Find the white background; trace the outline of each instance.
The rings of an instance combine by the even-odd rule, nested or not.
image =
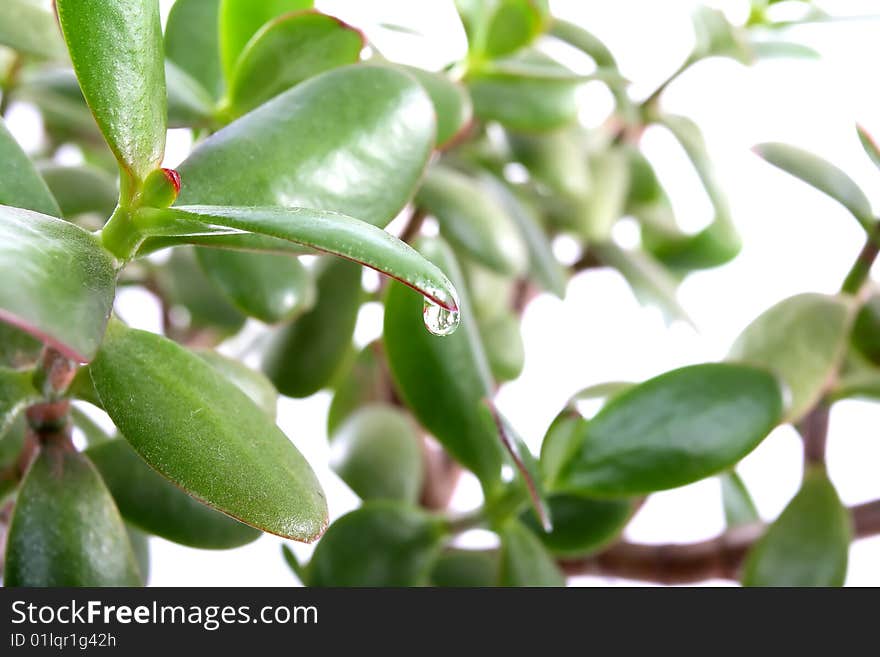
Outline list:
[[[821,194],[763,163],[749,149],[755,143],[772,140],[786,141],[814,151],[846,170],[880,208],[880,173],[860,150],[854,126],[857,121],[880,136],[880,97],[875,63],[880,61],[880,19],[798,27],[789,36],[822,52],[822,60],[770,60],[748,68],[726,59],[700,63],[669,88],[662,101],[665,109],[693,117],[702,127],[745,243],[742,254],[728,266],[691,276],[681,286],[679,298],[698,329],[679,324],[666,327],[658,310],[640,306],[621,277],[609,271],[587,272],[571,280],[565,301],[541,295],[526,309],[523,325],[527,361],[521,378],[501,389],[498,405],[536,450],[550,421],[572,393],[589,384],[612,380],[641,380],[681,365],[722,358],[739,331],[759,313],[782,298],[805,291],[835,292],[863,242],[862,230],[844,210]],[[637,97],[646,96],[682,62],[693,44],[689,0],[625,0],[585,2],[558,0],[551,3],[556,14],[581,23],[608,43]],[[318,1],[318,7],[362,28],[388,58],[437,69],[464,54],[464,37],[450,0]],[[153,585],[233,585],[288,586],[298,584],[280,558],[280,539],[268,535],[241,549],[221,552],[197,551],[152,538]],[[845,504],[880,498],[880,406],[848,400],[833,407],[828,456],[829,473]],[[724,529],[718,484],[711,480],[652,496],[627,529],[626,538],[649,543],[707,539]],[[798,488],[802,465],[800,441],[790,427],[779,427],[744,461],[739,469],[764,519],[773,520]],[[278,422],[314,466],[327,491],[333,519],[357,505],[357,499],[328,469],[324,422],[330,394],[321,393],[305,401],[281,400]],[[683,225],[694,230],[710,220],[711,209],[677,147],[665,133],[648,131],[642,146],[658,167]],[[880,586],[880,536],[852,545],[847,584]],[[125,294],[118,309],[128,321],[156,331],[158,315],[148,296]],[[584,88],[583,122],[598,125],[610,110],[610,99],[598,85]],[[16,107],[9,124],[26,147],[34,148],[37,139],[27,107]],[[380,333],[381,314],[375,306],[365,306],[355,337],[362,345]],[[837,1],[825,5],[848,15],[880,14],[880,0]],[[185,156],[190,143],[184,132],[171,131],[165,165],[174,166]],[[479,503],[478,485],[466,478],[453,500],[455,508],[466,509]],[[743,20],[746,2],[712,2],[735,20]],[[380,22],[407,25],[423,34],[417,37],[381,30]],[[614,236],[626,246],[635,238],[624,222]],[[626,583],[602,578],[578,578],[578,584],[601,585]],[[485,545],[486,535],[465,536],[470,545]],[[312,548],[296,544],[294,550],[305,558]],[[163,18],[173,2],[163,0]]]

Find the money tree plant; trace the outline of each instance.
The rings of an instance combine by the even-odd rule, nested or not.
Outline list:
[[[609,49],[584,28],[553,17],[545,0],[457,0],[468,54],[438,73],[388,60],[358,29],[314,9],[310,0],[176,0],[162,30],[159,0],[4,0],[0,7],[0,114],[17,101],[37,108],[45,130],[40,151],[29,158],[0,122],[0,530],[6,586],[113,586],[146,583],[150,534],[198,549],[232,549],[268,534],[318,545],[305,564],[284,544],[281,553],[303,584],[315,586],[556,586],[573,573],[601,573],[668,583],[723,577],[754,585],[842,585],[850,540],[880,531],[880,503],[845,509],[823,467],[829,406],[845,396],[880,396],[880,295],[872,294],[867,277],[880,243],[875,215],[865,196],[839,169],[789,145],[761,144],[758,154],[842,202],[866,229],[866,244],[837,295],[809,294],[783,300],[749,325],[724,362],[690,365],[639,383],[597,385],[576,394],[548,428],[538,456],[492,403],[499,386],[518,377],[524,363],[519,316],[535,294],[565,295],[567,280],[588,267],[619,270],[639,297],[680,319],[675,286],[691,273],[725,264],[739,253],[740,240],[697,124],[663,110],[662,91],[691,65],[709,57],[731,57],[746,65],[763,56],[814,56],[807,48],[783,39],[772,1],[756,1],[742,26],[706,7],[695,12],[693,54],[648,98],[634,98]],[[637,546],[620,537],[646,495],[720,476],[729,530],[711,542],[670,546]],[[806,468],[800,491],[773,524],[762,523],[734,467],[773,430],[787,422],[804,438]],[[301,398],[329,389],[333,394],[327,420],[333,468],[363,504],[329,524],[328,503],[312,468],[276,424],[277,395]],[[683,230],[639,140],[648,126],[662,126],[682,145],[714,208],[714,220],[697,234]],[[163,334],[133,329],[113,313],[117,292],[124,287],[145,289],[162,304]],[[588,129],[579,122],[579,87],[594,80],[608,87],[616,106],[603,125]],[[380,339],[358,350],[352,340],[359,309],[366,301],[383,305],[384,327]],[[475,475],[484,493],[481,507],[461,515],[447,510],[457,479],[465,469]],[[195,147],[176,169],[162,167],[167,129],[189,129]],[[622,249],[612,238],[613,225],[624,216],[639,222],[641,246]],[[497,547],[463,550],[455,539],[473,527],[495,532]],[[578,245],[579,256],[563,263],[551,246],[561,235]],[[229,340],[250,334],[246,359],[229,358]],[[579,414],[577,400],[591,397],[605,402],[592,418]],[[577,69],[551,55],[561,43],[583,62]],[[801,5],[803,21],[824,18],[809,2]],[[386,275],[378,286],[361,276],[364,266]],[[880,153],[863,132],[865,148],[880,163]],[[82,163],[62,163],[73,148]]]

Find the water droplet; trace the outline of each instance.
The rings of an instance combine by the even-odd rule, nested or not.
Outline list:
[[[460,321],[460,314],[458,310],[448,310],[425,298],[423,312],[423,318],[425,326],[430,333],[437,336],[446,336],[451,334],[458,328]]]

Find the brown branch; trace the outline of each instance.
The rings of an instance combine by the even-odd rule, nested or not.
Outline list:
[[[425,468],[425,477],[419,503],[424,507],[431,510],[442,510],[447,508],[457,485],[462,471],[461,466],[448,455],[445,450],[433,441],[426,437],[422,440]]]
[[[404,242],[411,243],[420,232],[427,214],[422,210],[418,208],[414,208],[407,221],[407,222],[402,231],[399,239]]]
[[[680,584],[700,582],[709,579],[737,579],[740,567],[750,547],[763,535],[766,525],[761,522],[728,530],[714,539],[686,544],[645,545],[621,541],[600,554],[580,559],[561,560],[559,565],[567,575],[604,575],[664,584]],[[880,499],[851,507],[855,538],[863,538],[880,534]]]
[[[825,402],[820,400],[803,418],[796,426],[802,438],[805,464],[812,465],[824,465],[828,431],[830,406]]]

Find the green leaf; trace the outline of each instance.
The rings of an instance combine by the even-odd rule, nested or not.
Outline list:
[[[853,346],[866,358],[873,364],[880,364],[880,294],[872,294],[861,307],[856,315],[851,338]]]
[[[582,203],[588,198],[593,187],[592,178],[587,156],[587,148],[582,128],[572,127],[539,134],[527,134],[508,131],[506,135],[514,157],[528,169],[531,178],[545,187],[553,193],[573,202]]]
[[[0,180],[0,204],[27,209],[52,216],[61,216],[61,211],[51,191],[28,157],[23,151],[5,125],[4,121],[0,118],[0,159],[4,166],[4,173]]]
[[[123,517],[130,523],[149,533],[183,545],[201,549],[227,549],[241,546],[256,540],[260,535],[259,531],[227,516],[194,499],[148,466],[124,439],[116,439],[89,448],[85,453],[99,470]]]
[[[501,540],[500,582],[502,586],[525,587],[560,587],[565,585],[565,578],[537,536],[516,520],[512,520],[499,532]]]
[[[519,519],[534,532],[551,554],[558,557],[579,557],[599,551],[617,538],[632,516],[634,507],[632,501],[625,499],[614,499],[608,500],[594,499],[581,495],[562,494],[550,496],[548,500],[550,515],[554,521],[552,531],[544,532],[532,514],[523,513]]]
[[[169,13],[164,38],[164,45],[166,57],[198,83],[216,100],[222,96],[224,84],[220,61],[219,30],[220,0],[176,0]]]
[[[113,257],[101,247],[95,237],[84,230],[65,221],[25,210],[0,206],[0,281],[0,320],[12,324],[56,348],[67,357],[82,362],[88,362],[95,353],[102,338],[114,299],[116,272]]]
[[[746,65],[750,64],[753,56],[745,37],[744,31],[733,25],[720,10],[704,6],[698,6],[692,15],[696,41],[694,51],[691,57],[692,61],[712,56],[725,56],[730,57]]]
[[[396,502],[374,501],[340,518],[331,525],[317,547],[308,568],[308,585],[322,587],[332,586],[365,587],[418,586],[426,584],[432,562],[442,544],[445,534],[443,522],[415,508]]]
[[[156,276],[159,289],[172,309],[185,310],[188,329],[207,329],[218,333],[218,338],[238,333],[247,319],[227,299],[206,276],[196,260],[193,249],[185,248],[175,248],[165,266],[157,270]]]
[[[442,271],[405,243],[380,228],[345,215],[302,208],[184,206],[166,209],[141,209],[135,219],[135,225],[145,231],[176,221],[188,222],[194,225],[219,226],[289,241],[350,260],[379,271],[412,287],[425,297],[443,308],[455,310],[457,293]]]
[[[786,416],[787,421],[796,422],[818,401],[843,357],[853,314],[853,304],[845,298],[814,294],[802,294],[783,300],[763,313],[744,330],[731,349],[727,359],[761,366],[776,373],[787,386],[790,394]]]
[[[491,397],[492,384],[487,361],[480,342],[469,298],[460,284],[461,326],[454,334],[442,337],[431,335],[422,325],[420,314],[424,305],[417,295],[399,283],[391,283],[385,300],[384,343],[389,368],[398,393],[423,426],[435,436],[452,456],[476,474],[485,488],[492,490],[499,482],[503,453],[496,429],[482,402],[484,398]],[[453,255],[443,242],[438,240],[424,240],[419,244],[423,254],[450,273],[452,279],[460,283],[462,277]]]
[[[291,324],[281,328],[266,347],[262,362],[262,369],[281,393],[291,397],[308,397],[328,385],[341,366],[350,349],[357,316],[363,298],[360,267],[344,260],[326,261],[317,275],[317,300],[313,307]]]
[[[19,463],[26,439],[27,423],[24,413],[19,413],[4,433],[0,433],[0,502],[5,502],[19,486]]]
[[[818,469],[807,471],[800,490],[758,543],[750,551],[743,569],[742,581],[745,586],[812,587],[843,586],[846,574],[849,544],[852,537],[851,519],[826,474]]]
[[[4,435],[18,415],[26,406],[40,399],[41,395],[32,382],[32,373],[28,371],[20,371],[0,367],[0,439]]]
[[[47,133],[55,143],[73,140],[84,142],[90,145],[103,145],[103,138],[84,99],[74,72],[69,68],[47,67],[34,69],[25,69],[14,92],[14,97],[34,104],[39,108]]]
[[[231,79],[236,64],[249,41],[262,26],[271,20],[286,13],[310,9],[313,4],[313,0],[221,0],[219,21],[220,35],[220,48],[222,67],[227,79]]]
[[[872,136],[863,126],[857,125],[857,131],[860,142],[863,148],[870,159],[879,169],[880,167],[880,148]]]
[[[415,67],[403,66],[402,69],[414,77],[422,86],[428,94],[433,104],[437,120],[436,147],[441,148],[453,145],[456,141],[471,124],[473,117],[473,107],[469,94],[463,85],[449,78],[447,74],[430,72]]]
[[[351,414],[359,408],[374,402],[390,401],[390,380],[382,362],[381,343],[375,342],[368,345],[355,356],[349,367],[341,368],[336,377],[336,384],[332,401],[327,415],[327,434],[332,435]]]
[[[142,585],[145,586],[148,584],[150,572],[150,563],[149,536],[129,525],[125,525],[131,547],[137,563]]]
[[[228,101],[234,114],[241,115],[306,79],[333,68],[357,62],[365,43],[363,34],[336,18],[313,11],[282,15],[265,24],[250,40],[240,56],[230,78]]]
[[[7,46],[23,54],[48,59],[62,59],[65,54],[64,46],[53,11],[32,0],[4,0],[0,5],[0,45]]]
[[[814,49],[799,43],[792,42],[781,40],[751,40],[749,47],[754,57],[758,59],[779,58],[814,59],[819,59],[821,56],[819,52]]]
[[[730,470],[720,475],[721,491],[725,519],[727,527],[731,528],[761,521],[760,517],[753,501],[744,483],[735,470]]]
[[[730,467],[751,451],[780,421],[782,413],[782,394],[775,378],[766,371],[742,365],[726,364],[702,364],[671,371],[625,391],[611,400],[567,445],[568,457],[555,483],[555,489],[604,497],[632,496],[688,484]]]
[[[446,587],[494,587],[498,584],[499,565],[499,554],[495,551],[490,551],[455,549],[446,551],[438,557],[431,571],[430,582],[431,586]]]
[[[870,202],[865,194],[851,178],[839,168],[814,154],[799,148],[781,143],[763,143],[754,147],[754,151],[769,163],[798,178],[809,185],[831,197],[846,208],[860,223],[867,231],[872,232],[875,223],[874,214]]]
[[[542,442],[540,457],[540,463],[545,487],[551,491],[555,490],[558,477],[569,459],[570,455],[576,450],[583,436],[586,432],[587,421],[572,408],[567,408],[557,415],[549,426]]]
[[[0,366],[18,369],[31,368],[37,362],[43,345],[31,335],[9,324],[0,321]]]
[[[101,216],[102,222],[113,213],[118,197],[118,190],[116,180],[110,174],[92,165],[64,166],[53,164],[47,164],[40,167],[40,173],[60,206],[60,216],[70,219],[86,213],[93,213]]]
[[[221,378],[207,362],[161,336],[130,329],[119,323],[112,323],[97,358],[90,367],[91,375],[106,412],[134,448],[148,464],[192,496],[258,529],[296,540],[311,541],[318,537],[325,527],[327,515],[326,500],[313,471],[291,442],[237,386]]]
[[[141,181],[160,164],[164,152],[166,125],[166,97],[159,6],[158,0],[108,0],[98,3],[88,0],[55,0],[59,19],[82,91],[103,134],[121,166],[136,183]]]
[[[496,196],[519,231],[529,253],[530,274],[541,287],[562,299],[565,295],[567,279],[564,270],[553,254],[552,246],[535,212],[496,178],[487,176],[481,180],[492,193]]]
[[[571,72],[541,53],[531,51],[517,57],[515,63],[533,64],[544,71],[543,75],[512,69],[470,73],[467,80],[474,106],[475,115],[483,121],[497,121],[510,129],[528,132],[538,132],[554,130],[575,122],[578,110],[575,93],[582,81],[570,78]]]
[[[498,381],[511,381],[519,377],[523,369],[525,361],[525,354],[519,318],[510,311],[490,320],[478,321],[479,331],[493,377]]]
[[[543,30],[549,18],[547,3],[539,0],[456,0],[456,4],[467,34],[471,53],[478,58],[486,57],[491,58],[502,56],[516,51],[532,42]]]
[[[219,286],[236,308],[245,314],[271,325],[299,315],[314,303],[315,289],[310,274],[295,257],[257,253],[251,253],[212,249],[196,249],[197,258],[208,277]]]
[[[593,59],[597,67],[602,68],[614,69],[618,66],[612,54],[605,44],[594,35],[578,25],[557,18],[553,21],[550,31],[551,35],[582,51]]]
[[[331,467],[362,500],[384,499],[393,500],[416,505],[421,492],[424,468],[421,440],[414,423],[409,416],[392,407],[384,405],[369,405],[355,411],[332,435]]]
[[[217,371],[242,391],[272,420],[276,419],[278,393],[270,381],[261,373],[251,368],[239,361],[222,355],[214,351],[207,350],[196,352],[200,357],[207,362]]]
[[[340,212],[384,227],[404,206],[417,186],[431,152],[435,127],[430,101],[422,88],[410,76],[386,67],[357,65],[329,71],[303,82],[224,128],[200,144],[178,169],[183,184],[177,204],[209,203],[213,205],[303,207]]]
[[[593,189],[579,213],[580,215],[576,220],[579,234],[590,243],[608,241],[615,222],[623,215],[629,189],[629,161],[626,153],[619,149],[610,149],[592,158],[590,163]]]
[[[525,271],[528,260],[528,253],[519,232],[501,205],[476,181],[454,170],[440,166],[435,166],[430,169],[416,197],[417,205],[437,218],[441,233],[451,244],[465,252],[477,261],[500,273],[514,275]]]
[[[94,466],[82,454],[56,447],[44,449],[31,466],[18,495],[9,531],[5,561],[4,584],[11,587],[140,586],[141,577],[124,525],[111,497]]]
[[[214,101],[201,84],[169,60],[165,60],[165,74],[167,91],[168,121],[169,128],[193,127],[210,127],[214,121]]]

